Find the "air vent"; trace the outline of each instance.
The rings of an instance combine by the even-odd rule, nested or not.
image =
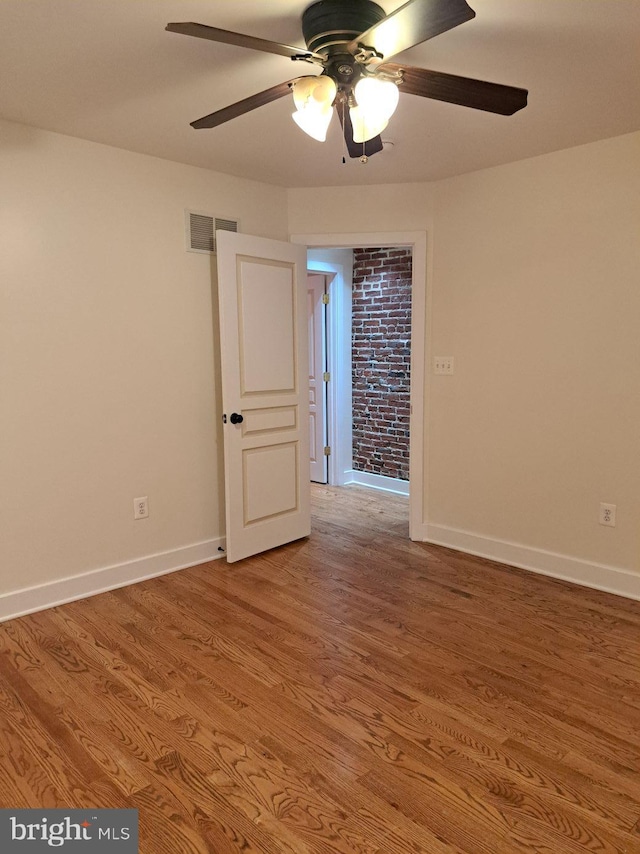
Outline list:
[[[238,232],[238,221],[233,219],[215,217],[210,215],[192,211],[186,211],[185,223],[186,227],[186,239],[187,251],[206,253],[215,253],[216,247],[215,234],[216,230],[222,230],[234,232]]]

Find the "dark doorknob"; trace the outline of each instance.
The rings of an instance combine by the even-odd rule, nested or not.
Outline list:
[[[238,424],[242,423],[244,419],[242,415],[234,412],[230,416],[230,422],[233,424]]]

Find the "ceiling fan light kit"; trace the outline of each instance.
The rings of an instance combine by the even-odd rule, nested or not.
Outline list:
[[[511,115],[526,106],[528,92],[523,89],[390,62],[391,58],[405,50],[471,20],[476,15],[465,0],[410,0],[388,16],[373,0],[320,0],[307,7],[302,16],[302,30],[307,50],[192,22],[167,24],[168,31],[276,54],[321,68],[321,74],[301,76],[272,87],[192,122],[194,128],[213,128],[292,92],[296,111],[292,114],[297,126],[316,140],[325,141],[334,106],[340,120],[349,156],[363,161],[384,148],[379,134],[385,129],[397,105],[400,92],[504,115]]]

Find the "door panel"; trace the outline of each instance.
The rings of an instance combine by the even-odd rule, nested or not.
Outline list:
[[[307,274],[307,296],[309,339],[309,403],[310,417],[309,421],[310,447],[310,479],[315,482],[328,483],[328,465],[324,450],[327,443],[326,412],[326,389],[323,377],[326,366],[326,346],[325,309],[322,299],[325,293],[326,281],[322,274]]]
[[[224,438],[227,560],[232,562],[310,534],[309,488],[306,461],[309,455],[307,386],[308,360],[306,285],[306,248],[231,232],[217,232],[223,408],[226,418]]]
[[[244,510],[244,519],[245,525],[261,522],[280,515],[290,513],[298,509],[298,499],[296,487],[298,476],[297,448],[295,443],[290,443],[245,449],[242,456],[245,503]],[[270,485],[268,491],[263,488],[265,483]]]
[[[270,431],[297,428],[297,408],[294,406],[277,407],[258,409],[244,410],[243,434],[245,435],[265,433]]]
[[[240,352],[241,386],[243,397],[255,394],[285,392],[294,392],[296,383],[295,320],[294,316],[296,299],[295,286],[291,265],[271,263],[261,260],[242,258],[238,259],[239,270],[237,280],[239,291]]]

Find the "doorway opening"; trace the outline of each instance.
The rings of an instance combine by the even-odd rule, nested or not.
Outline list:
[[[403,352],[394,355],[397,376],[390,378],[388,365],[386,379],[364,374],[365,385],[377,386],[381,393],[390,379],[407,381],[409,399],[401,420],[396,416],[392,434],[386,433],[380,443],[394,435],[406,455],[408,445],[408,470],[406,456],[404,472],[408,472],[410,507],[410,538],[418,540],[422,538],[424,495],[424,448],[425,438],[424,404],[426,316],[426,234],[422,232],[368,234],[292,235],[291,242],[307,244],[308,250],[308,269],[325,275],[329,302],[326,308],[328,320],[326,356],[330,380],[327,386],[328,410],[327,426],[328,440],[331,450],[328,459],[328,483],[339,487],[369,476],[374,481],[365,485],[382,485],[378,478],[386,478],[385,466],[393,465],[392,454],[384,455],[378,447],[370,456],[380,471],[359,471],[364,466],[354,461],[353,438],[360,431],[365,440],[372,409],[393,408],[373,403],[359,405],[352,375],[351,339],[354,316],[353,289],[353,263],[354,249],[361,253],[363,262],[371,261],[382,266],[383,257],[373,258],[372,250],[386,254],[386,260],[390,261],[390,253],[397,252],[398,264],[405,264],[410,256],[412,264],[408,277],[410,288],[404,301],[411,303],[412,313],[409,336],[401,337]],[[363,317],[362,336],[366,340],[366,329],[372,330],[371,317]],[[368,272],[356,275],[370,278],[369,285],[377,285],[371,264]],[[393,487],[406,480],[395,476],[385,486]],[[393,424],[393,414],[382,411],[376,414],[388,415],[386,431]],[[358,334],[359,317],[355,319],[354,342]],[[390,330],[372,333],[383,337],[387,336]],[[362,299],[374,298],[373,292]],[[401,300],[400,294],[394,294],[394,299]],[[363,373],[370,369],[360,366]],[[390,472],[397,475],[398,468]]]
[[[310,363],[309,395],[311,415],[311,481],[324,484],[353,483],[405,495],[409,495],[410,360],[411,318],[411,247],[360,247],[341,251],[344,283],[351,282],[352,301],[351,329],[346,322],[339,324],[337,334],[348,336],[351,345],[340,349],[350,361],[351,395],[327,396],[327,389],[332,377],[327,365],[327,306],[330,302],[327,273],[316,271],[331,261],[334,250],[317,250],[309,252],[308,273]],[[351,440],[347,431],[340,436],[331,436],[328,424],[329,408],[333,402],[346,408],[346,415],[351,415]],[[345,467],[329,479],[328,457],[340,443]]]
[[[353,250],[352,372],[353,424],[353,482],[402,494],[409,493],[411,306],[411,273],[412,253],[410,247],[360,247]]]

